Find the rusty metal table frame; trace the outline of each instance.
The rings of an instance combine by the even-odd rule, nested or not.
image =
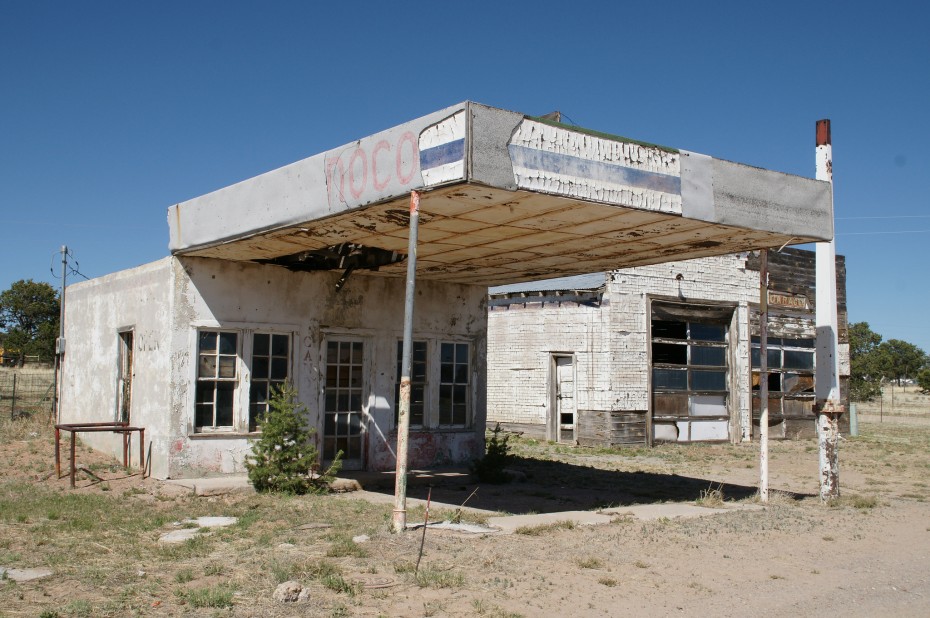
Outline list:
[[[123,440],[123,466],[129,468],[129,437],[132,432],[140,433],[139,442],[140,467],[142,478],[145,478],[145,464],[144,445],[145,428],[131,426],[126,422],[114,422],[72,423],[55,424],[55,461],[57,478],[61,479],[60,435],[63,430],[71,433],[70,452],[70,487],[75,488],[75,475],[76,471],[75,458],[76,434],[83,432],[109,432],[122,434]]]

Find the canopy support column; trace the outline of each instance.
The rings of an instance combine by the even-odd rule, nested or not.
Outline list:
[[[760,254],[760,313],[759,317],[760,353],[759,380],[760,412],[760,475],[759,498],[762,503],[768,503],[769,466],[768,454],[768,445],[769,431],[768,426],[769,412],[767,347],[768,329],[768,249],[761,249]]]
[[[412,190],[410,198],[410,213],[404,324],[403,333],[401,376],[399,390],[399,404],[397,434],[396,461],[395,496],[394,508],[392,516],[392,531],[396,533],[406,530],[406,507],[408,452],[410,417],[411,378],[413,336],[413,321],[416,275],[416,260],[420,193]]]
[[[844,411],[840,397],[839,380],[837,301],[836,297],[835,242],[816,242],[816,360],[815,391],[819,452],[820,498],[824,502],[840,497],[838,459],[839,418]],[[816,126],[816,178],[833,184],[832,163],[832,142],[829,120],[819,120]]]

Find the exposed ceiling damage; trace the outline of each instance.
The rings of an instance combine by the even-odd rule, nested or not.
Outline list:
[[[173,207],[169,215],[172,253],[277,264],[296,270],[366,268],[380,275],[404,277],[408,234],[410,190],[421,191],[417,273],[418,278],[463,283],[494,285],[820,240],[832,237],[832,205],[828,184],[714,159],[707,156],[635,142],[470,103],[463,103],[337,149]]]

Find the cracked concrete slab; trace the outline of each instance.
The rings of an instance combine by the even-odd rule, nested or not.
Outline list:
[[[4,567],[0,567],[0,578],[12,580],[19,583],[45,578],[53,575],[53,571],[46,568],[34,568],[20,569]]]

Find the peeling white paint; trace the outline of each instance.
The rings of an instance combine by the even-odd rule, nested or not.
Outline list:
[[[460,111],[452,116],[422,131],[419,137],[419,148],[421,163],[421,172],[424,186],[429,187],[455,180],[460,180],[464,178],[464,142],[466,130],[466,117],[464,111]]]
[[[655,147],[597,137],[527,119],[522,122],[512,137],[509,146],[517,184],[520,188],[660,212],[681,214],[680,154]]]

